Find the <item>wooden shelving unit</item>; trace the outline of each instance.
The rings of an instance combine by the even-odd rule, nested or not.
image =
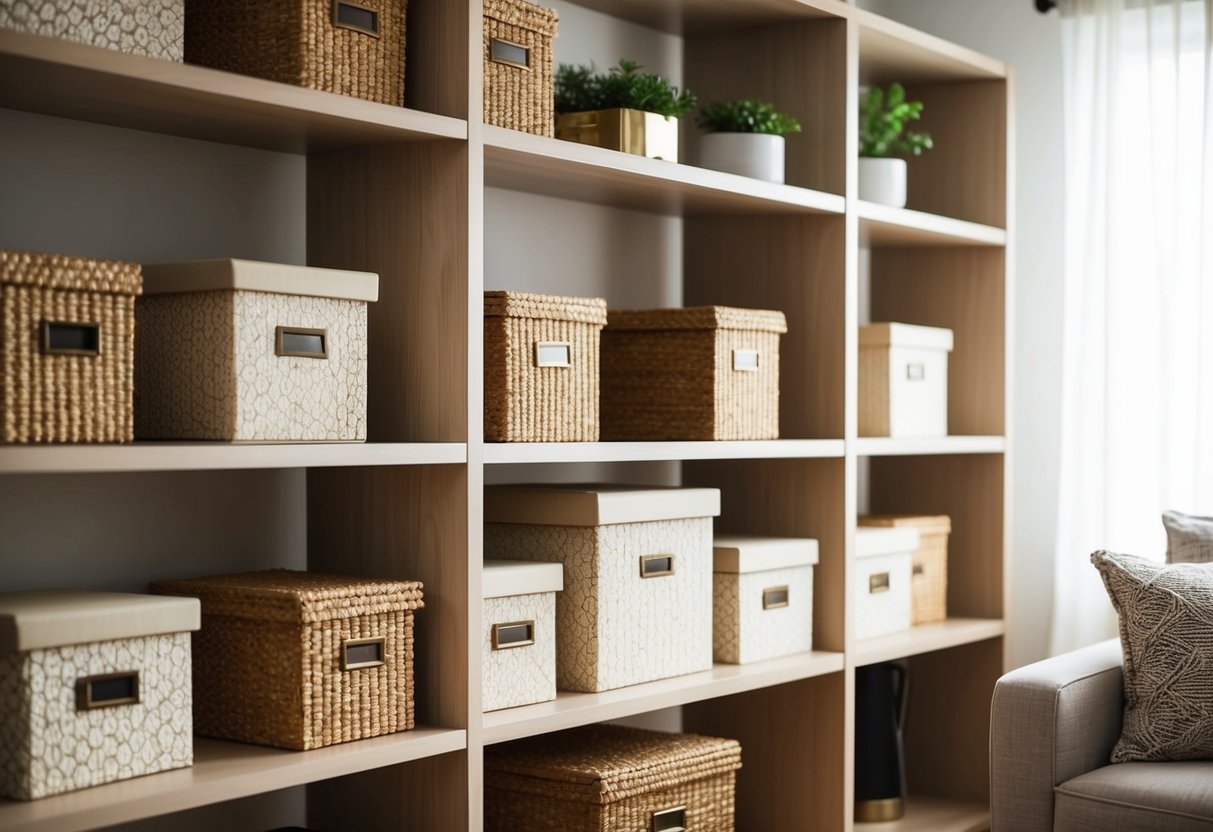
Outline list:
[[[970,832],[988,824],[987,704],[1003,663],[1007,615],[1010,307],[1013,240],[1009,219],[1010,72],[1003,64],[834,0],[585,0],[561,22],[566,34],[590,11],[679,41],[681,82],[705,100],[746,95],[774,100],[806,125],[788,144],[788,184],[776,185],[697,168],[694,130],[684,130],[683,164],[668,164],[482,125],[480,1],[410,0],[407,108],[397,108],[10,32],[0,32],[0,107],[80,121],[303,156],[306,167],[306,260],[312,264],[380,273],[380,301],[370,307],[370,441],[364,445],[247,445],[142,442],[120,447],[0,447],[0,476],[32,475],[34,499],[49,500],[46,477],[76,486],[113,474],[124,483],[186,472],[225,472],[272,486],[274,472],[306,468],[301,539],[311,569],[424,580],[427,601],[417,629],[418,720],[428,726],[408,734],[298,754],[199,740],[197,766],[28,804],[0,802],[0,829],[85,831],[306,785],[308,820],[316,828],[481,830],[484,746],[569,727],[672,709],[682,729],[737,737],[746,751],[738,786],[738,828],[852,830],[854,668],[878,661],[903,660],[913,678],[906,746],[911,795],[905,819],[870,829]],[[597,694],[561,693],[554,702],[487,714],[480,713],[482,506],[484,481],[573,478],[587,473],[612,479],[721,487],[720,531],[817,537],[814,652]],[[642,302],[673,275],[674,301],[782,309],[791,327],[782,344],[780,441],[490,445],[482,442],[482,290],[488,287],[606,295],[612,304]],[[857,641],[849,589],[858,505],[880,512],[947,513],[952,519],[948,620],[875,641]],[[858,437],[858,345],[862,282],[872,318],[951,327],[956,335],[949,385],[950,436],[939,440]],[[937,150],[911,163],[910,206],[897,210],[857,200],[856,111],[860,84],[895,80],[927,103],[923,126],[935,133]],[[617,247],[590,251],[578,262],[544,264],[538,212],[603,217],[627,230],[654,224],[672,233],[662,270],[615,258]],[[122,582],[94,564],[86,580],[108,588]],[[0,230],[0,246],[25,246]],[[860,281],[860,261],[870,262],[870,281]],[[73,504],[77,517],[99,509]]]

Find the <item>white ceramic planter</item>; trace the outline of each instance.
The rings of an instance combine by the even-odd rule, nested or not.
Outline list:
[[[907,175],[906,160],[891,158],[876,158],[860,157],[859,162],[859,197],[863,200],[899,208],[905,207],[907,199],[906,181]]]
[[[752,133],[708,133],[700,138],[700,163],[703,167],[772,182],[783,183],[785,176],[785,140],[783,136]]]

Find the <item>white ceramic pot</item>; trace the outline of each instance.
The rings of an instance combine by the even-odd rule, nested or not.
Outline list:
[[[709,133],[702,136],[700,142],[700,163],[703,167],[772,182],[783,183],[785,175],[785,140],[782,136],[752,133]]]
[[[906,181],[907,177],[906,160],[893,158],[874,158],[860,157],[859,162],[859,198],[863,200],[899,208],[905,207],[907,199]]]

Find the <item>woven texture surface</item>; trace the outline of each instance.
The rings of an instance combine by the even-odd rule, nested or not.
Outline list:
[[[555,622],[556,592],[544,592],[484,599],[482,607],[482,708],[485,712],[551,700],[556,697],[556,640]],[[534,643],[526,646],[493,650],[492,638],[494,624],[534,621]]]
[[[0,5],[0,28],[10,29],[69,40],[124,52],[180,62],[183,54],[184,10],[185,0],[110,0],[104,3],[97,0],[4,0]]]
[[[414,727],[413,610],[423,606],[420,582],[378,581],[272,569],[272,571],[153,583],[152,592],[197,597],[202,601],[202,628],[193,635],[194,663],[195,731],[201,735],[297,750],[304,750],[406,730]],[[384,637],[383,665],[342,671],[344,640]]]
[[[377,13],[380,37],[334,24],[331,0],[262,0],[253,4],[239,0],[188,0],[185,24],[185,60],[189,63],[403,107],[405,74],[406,10],[407,0],[358,0],[357,4]]]
[[[593,298],[573,298],[510,292],[485,292],[484,306],[485,376],[485,441],[530,442],[598,441],[599,435],[599,338],[607,317],[605,300]],[[569,367],[539,367],[536,361],[536,344],[544,342],[568,343],[570,363]]]
[[[1187,515],[1177,511],[1165,511],[1162,517],[1168,540],[1167,563],[1202,563],[1213,562],[1213,517]]]
[[[743,664],[812,650],[814,566],[802,566],[740,574],[715,572],[713,576],[713,660],[720,663]],[[788,606],[779,608],[763,608],[764,590],[782,586],[788,589]]]
[[[779,342],[787,322],[782,312],[716,307],[699,308],[610,312],[602,337],[602,439],[609,441],[648,440],[754,440],[779,438]],[[734,369],[734,357],[737,350],[758,352],[758,368],[751,371]]]
[[[3,441],[8,443],[123,442],[133,439],[135,296],[142,290],[141,268],[135,264],[0,249],[0,360],[4,361],[0,381],[0,414],[3,418]],[[41,322],[98,324],[99,355],[46,355],[41,350]]]
[[[612,725],[594,725],[489,748],[485,752],[485,828],[491,832],[536,832],[559,829],[571,832],[650,832],[653,812],[686,805],[686,828],[700,832],[733,832],[735,773],[741,765],[741,747],[735,740],[654,732]]]
[[[914,528],[919,531],[919,545],[912,555],[911,596],[911,622],[914,626],[944,620],[947,616],[948,542],[951,530],[951,519],[945,515],[871,515],[858,518],[858,526]]]
[[[554,131],[553,40],[557,33],[557,11],[518,0],[484,0],[484,123],[550,137]],[[525,48],[528,52],[528,67],[523,67],[492,60],[492,44],[494,39]]]

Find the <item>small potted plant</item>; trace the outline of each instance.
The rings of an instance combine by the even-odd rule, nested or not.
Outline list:
[[[919,156],[934,145],[929,133],[907,131],[907,122],[920,119],[923,103],[906,101],[905,91],[901,84],[892,83],[886,92],[873,85],[861,100],[859,138],[859,199],[901,208],[906,204],[906,162],[903,156]]]
[[[785,179],[785,135],[800,132],[802,127],[797,120],[776,110],[772,104],[752,99],[739,99],[712,103],[702,108],[698,118],[698,125],[707,132],[700,143],[700,163],[703,167],[782,184]]]
[[[696,98],[690,91],[679,89],[662,76],[644,72],[637,62],[624,59],[605,73],[597,72],[592,65],[560,65],[555,78],[556,137],[677,163],[678,153],[678,119],[696,107]]]

